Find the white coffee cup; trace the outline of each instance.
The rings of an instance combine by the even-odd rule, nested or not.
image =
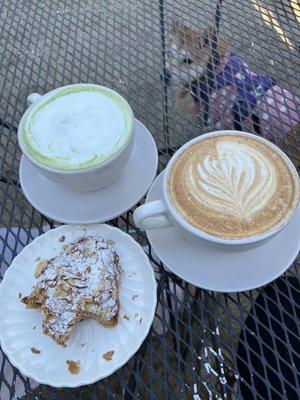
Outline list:
[[[128,103],[121,95],[110,89],[99,85],[89,84],[75,84],[58,88],[43,95],[35,93],[30,94],[27,99],[29,107],[21,119],[18,130],[18,142],[23,154],[44,176],[53,181],[60,184],[71,190],[78,191],[90,191],[99,189],[109,185],[121,175],[132,151],[134,139],[134,115]],[[57,95],[63,90],[69,89],[71,94],[73,90],[78,90],[81,88],[89,88],[89,90],[93,88],[99,88],[109,93],[120,101],[126,109],[126,114],[130,121],[130,132],[126,141],[118,151],[109,159],[87,168],[71,170],[66,170],[47,165],[29,152],[24,143],[23,136],[24,121],[30,117],[38,106]]]
[[[188,142],[179,149],[171,158],[164,172],[163,185],[163,198],[161,199],[146,203],[135,210],[133,217],[135,225],[142,230],[148,230],[165,228],[175,226],[180,232],[180,233],[194,244],[203,244],[203,240],[208,244],[219,247],[225,245],[226,249],[243,248],[256,246],[261,244],[265,241],[269,239],[280,231],[286,226],[294,215],[298,206],[296,206],[291,215],[284,222],[280,227],[266,232],[257,236],[239,239],[227,239],[209,234],[187,222],[174,207],[170,199],[168,191],[168,178],[173,165],[179,156],[184,152],[192,145],[211,136],[233,134],[241,134],[245,136],[254,137],[258,140],[262,141],[282,156],[289,167],[297,175],[296,170],[292,163],[289,159],[279,148],[268,141],[262,138],[249,133],[233,131],[220,131],[204,134]]]

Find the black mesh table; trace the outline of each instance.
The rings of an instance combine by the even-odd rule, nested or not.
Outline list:
[[[162,171],[173,152],[188,140],[206,129],[198,121],[175,111],[176,88],[166,82],[166,61],[172,14],[177,11],[187,23],[197,26],[213,26],[226,41],[230,49],[245,58],[253,70],[275,75],[282,86],[299,95],[299,77],[300,11],[297,0],[227,0],[217,2],[208,0],[142,0],[138,1],[88,0],[31,0],[2,0],[0,7],[0,43],[1,55],[0,72],[1,180],[0,187],[1,209],[1,278],[18,252],[33,239],[35,231],[40,233],[55,226],[53,222],[43,217],[26,202],[18,182],[18,169],[21,154],[16,141],[16,133],[19,120],[26,107],[26,97],[31,92],[42,93],[69,83],[90,82],[106,85],[118,91],[128,99],[137,117],[147,126],[155,138],[159,152],[159,167]],[[299,282],[297,272],[300,263],[296,260],[286,274],[271,284],[257,290],[233,294],[218,294],[195,288],[170,273],[154,258],[150,246],[147,252],[155,267],[158,286],[158,305],[155,323],[141,348],[127,364],[110,377],[92,385],[76,389],[56,389],[36,384],[22,376],[9,362],[4,354],[0,352],[0,399],[194,399],[297,399],[300,392],[299,355]],[[132,210],[109,223],[122,229],[143,245],[148,245],[145,235],[133,226]],[[300,161],[298,126],[285,141],[284,148],[298,166]]]

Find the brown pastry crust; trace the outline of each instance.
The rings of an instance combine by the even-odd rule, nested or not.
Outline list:
[[[39,261],[36,272],[37,282],[31,294],[20,299],[29,308],[38,308],[42,310],[44,315],[43,324],[43,332],[50,336],[60,345],[66,346],[68,340],[77,323],[84,318],[91,317],[108,328],[117,325],[120,306],[119,297],[119,289],[122,269],[119,262],[119,258],[112,245],[101,237],[86,236],[78,238],[75,242],[65,245],[61,253],[52,259]]]

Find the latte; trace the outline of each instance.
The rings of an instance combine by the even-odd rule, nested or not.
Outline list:
[[[30,107],[24,115],[20,123],[21,131],[20,138],[25,149],[32,158],[45,165],[56,169],[68,171],[86,169],[96,166],[112,158],[121,151],[131,138],[133,134],[133,115],[129,105],[120,95],[110,89],[95,85],[80,84],[67,86],[48,93]]]
[[[211,235],[228,239],[238,239],[257,236],[280,227],[293,213],[299,202],[299,179],[296,171],[291,162],[272,145],[259,138],[236,133],[234,134],[217,134],[194,143],[178,156],[170,171],[168,179],[168,191],[171,202],[176,211],[189,223],[195,227]]]

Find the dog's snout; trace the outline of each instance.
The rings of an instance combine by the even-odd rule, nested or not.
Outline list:
[[[169,84],[169,83],[171,79],[171,72],[166,68],[164,68],[163,73],[163,74],[162,78],[165,84]]]

